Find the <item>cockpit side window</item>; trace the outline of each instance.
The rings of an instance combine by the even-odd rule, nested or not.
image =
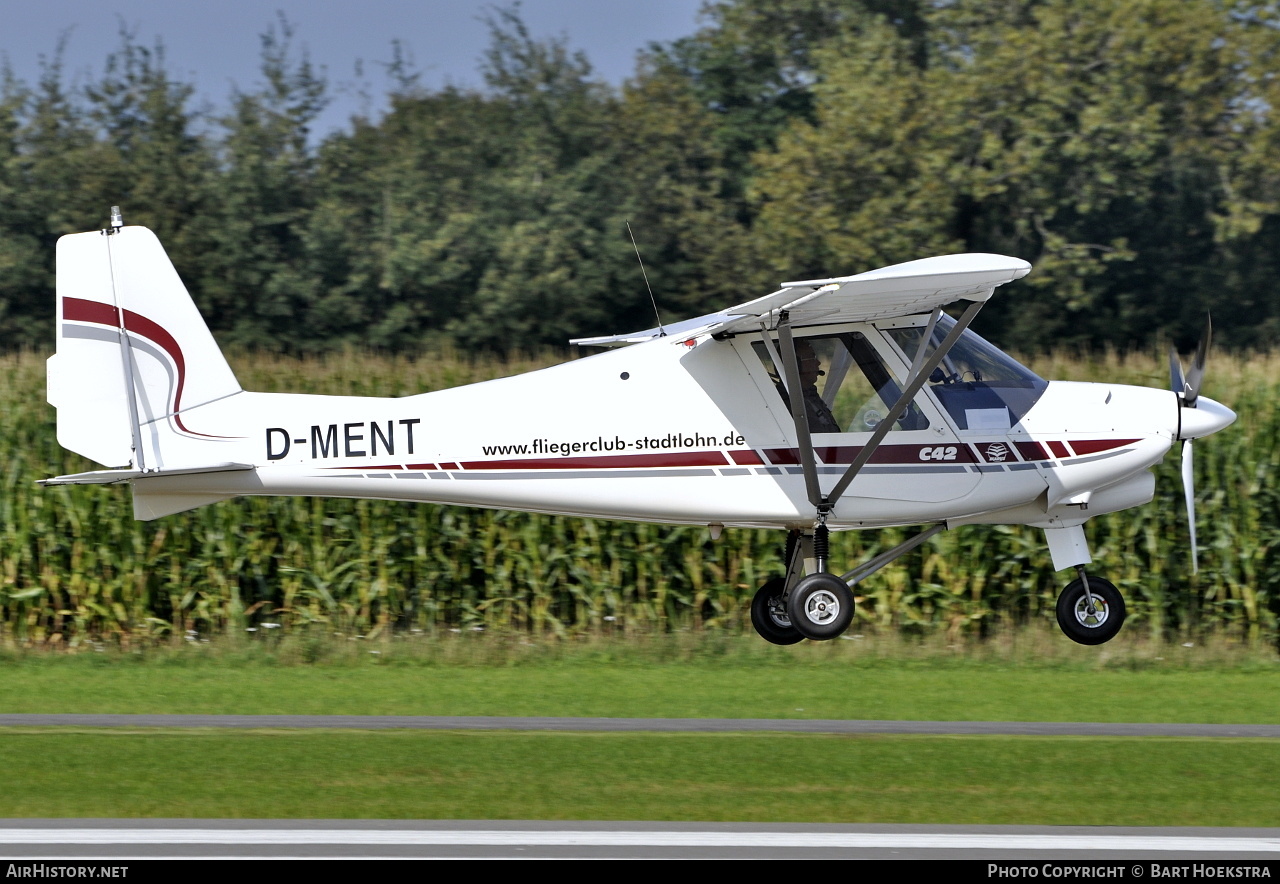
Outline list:
[[[795,341],[807,417],[811,433],[873,432],[900,396],[900,387],[871,344],[861,332],[845,332],[832,335],[797,337]],[[753,346],[788,410],[790,403],[781,366],[775,364],[769,347],[757,340]],[[894,430],[916,430],[929,428],[929,420],[913,401],[895,423]]]
[[[1048,383],[970,330],[966,330],[928,380],[930,389],[961,430],[1008,430],[1027,413],[1047,387]],[[885,329],[909,362],[916,358],[926,328],[923,324]],[[955,320],[944,315],[940,318],[926,347],[926,357],[954,326]]]

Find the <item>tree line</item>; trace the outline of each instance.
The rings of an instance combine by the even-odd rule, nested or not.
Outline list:
[[[391,65],[386,111],[319,139],[309,132],[329,98],[327,80],[298,51],[283,19],[261,35],[261,82],[212,112],[195,107],[194,88],[168,72],[162,43],[143,45],[127,32],[92,83],[72,87],[56,52],[33,84],[5,72],[0,88],[0,347],[43,347],[52,341],[53,254],[58,236],[103,226],[111,204],[157,232],[219,339],[241,348],[303,353],[352,346],[399,352],[444,346],[509,354],[563,345],[570,338],[653,326],[649,286],[664,322],[713,311],[773,291],[781,280],[844,275],[933,254],[987,250],[1026,258],[1036,269],[979,316],[978,330],[1011,348],[1191,346],[1211,311],[1217,340],[1242,348],[1270,348],[1280,327],[1280,116],[1280,3],[1249,0],[711,0],[694,34],[646,48],[623,86],[605,84],[564,38],[534,39],[515,7],[491,9],[482,88],[427,88],[398,51]]]

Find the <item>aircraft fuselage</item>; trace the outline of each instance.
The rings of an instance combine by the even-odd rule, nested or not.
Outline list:
[[[167,442],[165,467],[227,460],[255,464],[256,470],[137,479],[134,488],[161,515],[174,495],[308,495],[417,501],[656,522],[792,528],[812,524],[792,418],[766,378],[746,336],[728,340],[663,338],[518,376],[396,399],[243,392],[185,412],[182,450]],[[1009,428],[961,430],[933,396],[923,392],[918,400],[928,427],[891,432],[836,505],[827,524],[834,530],[949,520],[957,524],[987,521],[1056,524],[1147,502],[1153,491],[1147,470],[1167,453],[1176,433],[1178,401],[1172,392],[1119,385],[1052,382],[1023,417]],[[834,484],[869,436],[868,432],[814,434],[813,442],[822,481]],[[876,339],[899,379],[907,372],[883,337]],[[877,335],[868,324],[859,333]]]

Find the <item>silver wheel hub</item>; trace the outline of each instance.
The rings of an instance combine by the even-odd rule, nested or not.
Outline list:
[[[779,626],[786,628],[791,628],[792,624],[785,605],[783,598],[779,596],[770,599],[768,605],[768,611],[770,619]]]
[[[816,624],[824,624],[832,621],[840,615],[840,602],[838,597],[830,591],[821,590],[814,593],[805,600],[805,614],[808,620]]]
[[[1075,604],[1074,611],[1077,623],[1089,629],[1101,627],[1109,617],[1109,608],[1100,596],[1094,594],[1091,605],[1088,596],[1082,595]]]

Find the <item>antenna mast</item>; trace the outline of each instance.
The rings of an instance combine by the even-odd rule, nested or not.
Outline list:
[[[633,244],[646,286],[654,311],[658,329],[661,337],[666,336],[656,303],[638,248],[634,235],[630,227],[629,220],[625,223]]]

